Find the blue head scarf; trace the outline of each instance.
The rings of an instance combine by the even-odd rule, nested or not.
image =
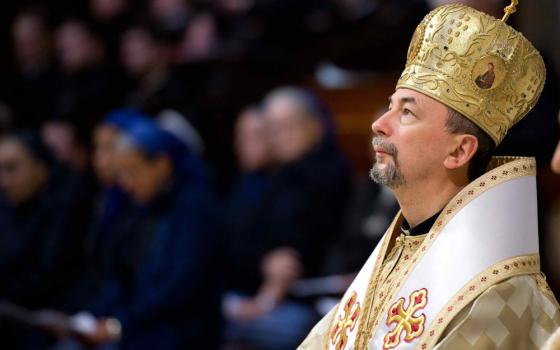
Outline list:
[[[140,112],[133,109],[119,109],[107,115],[105,123],[114,126],[142,153],[146,156],[151,158],[161,155],[165,155],[169,157],[173,164],[175,172],[185,174],[194,179],[200,180],[205,179],[205,172],[201,161],[191,153],[186,144],[174,135],[158,126],[156,122],[148,116]]]

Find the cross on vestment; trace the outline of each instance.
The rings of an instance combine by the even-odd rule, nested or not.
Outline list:
[[[384,350],[393,349],[400,345],[402,332],[405,332],[404,341],[410,342],[421,335],[424,331],[425,315],[414,316],[416,312],[422,309],[426,306],[428,299],[428,292],[425,288],[412,292],[409,298],[408,308],[403,307],[405,300],[404,298],[399,298],[388,311],[388,317],[386,323],[389,326],[394,323],[396,324],[395,328],[387,333],[384,338]]]
[[[353,291],[350,297],[347,301],[344,306],[344,316],[340,315],[336,321],[336,323],[332,329],[329,336],[331,343],[335,348],[337,350],[343,350],[347,344],[348,340],[348,331],[352,332],[356,324],[361,310],[360,303],[356,301],[357,297],[357,293]]]

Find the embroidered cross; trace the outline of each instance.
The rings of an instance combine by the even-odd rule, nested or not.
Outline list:
[[[352,332],[356,324],[361,310],[360,303],[356,301],[357,297],[357,293],[353,291],[350,297],[344,305],[344,316],[342,315],[338,316],[338,320],[336,320],[336,323],[331,330],[329,336],[331,343],[335,348],[336,350],[340,350],[344,349],[347,344],[348,340],[348,331]]]
[[[404,341],[410,342],[421,335],[424,331],[425,315],[423,314],[415,317],[415,313],[425,307],[428,301],[428,292],[425,288],[412,292],[409,298],[408,308],[404,308],[403,305],[406,299],[402,298],[398,299],[389,310],[386,324],[389,326],[394,323],[396,324],[394,328],[384,336],[384,350],[389,349],[394,349],[400,344],[403,331],[405,332]]]

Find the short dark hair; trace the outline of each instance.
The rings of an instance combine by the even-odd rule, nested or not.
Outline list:
[[[493,152],[496,146],[492,138],[479,127],[462,114],[449,107],[448,110],[448,119],[445,126],[448,132],[455,134],[467,134],[475,136],[478,141],[478,148],[469,165],[468,172],[468,177],[470,181],[475,179],[485,173]]]

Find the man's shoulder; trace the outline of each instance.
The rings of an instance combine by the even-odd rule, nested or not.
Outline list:
[[[539,305],[552,317],[555,313],[560,322],[559,305],[551,289],[542,274],[532,274],[512,277],[491,287],[477,299],[481,301],[497,301],[501,300],[505,304],[512,306],[516,305],[521,306],[532,307]]]
[[[512,277],[489,288],[461,312],[448,326],[436,349],[484,349],[488,348],[497,349],[539,349],[560,324],[560,313],[558,303],[541,273]],[[486,343],[485,347],[476,347]],[[527,343],[517,344],[521,341]]]

